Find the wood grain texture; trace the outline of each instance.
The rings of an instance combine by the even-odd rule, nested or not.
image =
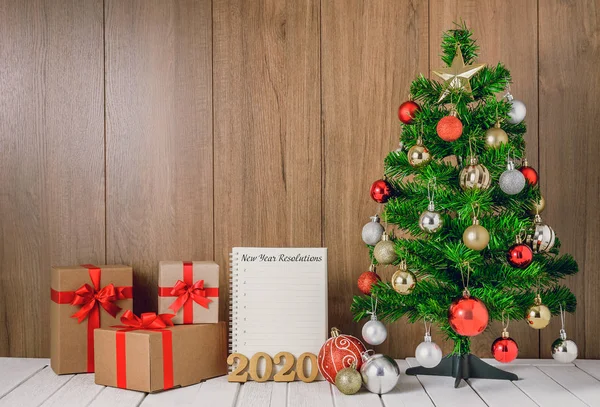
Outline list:
[[[511,73],[513,81],[511,92],[515,98],[523,101],[527,107],[527,116],[525,120],[528,129],[525,137],[529,164],[537,169],[538,159],[538,97],[537,74],[538,63],[537,32],[537,2],[533,0],[488,0],[484,1],[472,0],[430,0],[430,56],[431,70],[444,66],[440,58],[442,33],[455,27],[454,23],[464,20],[480,47],[478,62],[494,66],[499,62],[503,63]],[[524,321],[513,321],[510,325],[510,333],[519,345],[519,358],[539,357],[539,332],[528,327]],[[501,323],[494,323],[482,334],[472,339],[472,352],[480,356],[489,357],[491,344],[500,334],[502,330]],[[504,93],[497,96],[503,97]]]
[[[561,252],[573,254],[579,265],[580,272],[566,281],[577,297],[577,314],[567,316],[566,332],[577,343],[581,358],[600,358],[600,319],[598,311],[600,300],[600,281],[597,276],[600,265],[600,256],[598,246],[600,239],[600,167],[598,163],[598,154],[600,147],[595,120],[600,114],[600,107],[596,101],[600,88],[600,80],[598,76],[598,62],[600,58],[600,6],[597,1],[560,1],[552,0],[539,3],[540,41],[540,63],[539,72],[540,94],[540,135],[540,151],[541,187],[546,199],[546,209],[542,215],[544,220],[553,227],[562,244]],[[559,336],[560,318],[554,318],[551,324],[541,332],[541,357],[550,357],[551,342]],[[565,107],[573,108],[576,113],[570,120],[565,120]]]
[[[107,162],[107,259],[109,263],[131,264],[134,269],[134,297],[136,313],[157,310],[157,270],[159,260],[209,260],[213,259],[212,123],[211,4],[209,0],[146,0],[126,1],[108,0],[105,5],[106,25],[106,140]]]
[[[48,298],[51,265],[104,262],[104,182],[102,38],[102,1],[59,0],[53,1],[34,0],[18,2],[5,0],[0,2],[0,35],[3,39],[0,48],[0,143],[2,154],[0,168],[0,355],[23,356],[49,356],[49,318]]]
[[[410,82],[417,75],[428,71],[428,51],[427,3],[418,1],[407,2],[387,1],[368,2],[323,0],[322,5],[322,62],[324,169],[323,198],[324,222],[324,245],[329,249],[329,314],[330,326],[336,326],[344,332],[360,337],[361,323],[353,323],[350,308],[353,295],[359,294],[356,282],[359,275],[369,268],[368,251],[360,237],[362,226],[381,209],[369,196],[369,189],[373,181],[382,176],[384,157],[398,146],[399,125],[396,109],[408,97]],[[398,358],[411,355],[423,336],[423,326],[411,325],[402,320],[388,326],[388,340],[375,349]],[[384,280],[390,278],[394,271],[391,267],[380,267],[378,272]]]
[[[319,2],[315,0],[289,1],[266,0],[256,1],[228,0],[213,0],[214,82],[214,129],[215,259],[222,267],[228,265],[228,255],[234,246],[304,246],[321,247],[321,150],[319,52]],[[222,275],[221,285],[227,284],[226,276]],[[227,318],[226,310],[222,309],[221,318]]]

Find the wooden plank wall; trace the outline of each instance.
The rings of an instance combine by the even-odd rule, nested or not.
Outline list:
[[[215,259],[225,271],[231,246],[325,246],[329,248],[330,323],[359,336],[361,324],[352,324],[349,307],[358,275],[368,267],[368,256],[360,238],[360,228],[379,208],[368,197],[369,184],[381,174],[385,154],[396,148],[399,129],[395,109],[407,96],[409,83],[416,75],[440,66],[440,34],[462,18],[470,24],[481,47],[481,62],[504,61],[514,76],[513,94],[527,104],[529,161],[540,169],[542,191],[549,205],[543,217],[560,234],[565,252],[574,253],[582,272],[568,281],[580,300],[577,315],[568,318],[567,331],[580,346],[581,357],[600,358],[600,319],[597,312],[600,227],[600,169],[596,157],[600,149],[593,120],[600,112],[594,97],[600,90],[597,63],[600,57],[600,12],[596,1],[441,0],[383,1],[301,0],[28,0],[19,2],[0,0],[0,146],[0,356],[48,356],[47,298],[49,265],[88,262],[124,262],[135,266],[136,311],[153,310],[156,304],[157,262],[162,259]],[[559,330],[557,320],[540,334],[517,322],[510,326],[512,335],[520,342],[522,357],[549,357],[549,346]],[[378,349],[399,358],[412,355],[423,334],[423,327],[399,322],[390,326],[390,339]],[[476,341],[473,349],[484,356],[501,329],[497,326]],[[227,317],[225,301],[220,316]],[[388,278],[393,270],[381,270]]]

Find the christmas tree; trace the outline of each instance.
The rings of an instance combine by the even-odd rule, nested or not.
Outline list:
[[[525,154],[525,105],[509,93],[510,73],[500,62],[494,66],[476,65],[478,49],[470,31],[463,24],[443,34],[441,58],[447,67],[433,71],[437,81],[420,76],[411,83],[409,100],[400,106],[399,115],[401,122],[400,148],[385,158],[383,179],[376,181],[371,188],[371,197],[382,205],[380,215],[386,231],[375,218],[363,228],[363,239],[368,244],[373,265],[393,265],[398,269],[390,282],[382,281],[372,272],[363,273],[358,285],[366,295],[354,297],[352,308],[356,322],[373,312],[373,298],[377,298],[377,316],[382,320],[392,322],[406,316],[409,322],[432,321],[454,344],[451,357],[470,355],[470,339],[485,329],[489,320],[524,320],[534,328],[540,329],[547,325],[551,315],[575,311],[576,298],[568,288],[559,284],[561,279],[579,271],[572,255],[559,255],[560,244],[551,227],[546,225],[539,214],[544,206],[535,170],[527,165]],[[395,238],[393,226],[406,238]],[[521,162],[521,168],[515,169],[515,162]]]

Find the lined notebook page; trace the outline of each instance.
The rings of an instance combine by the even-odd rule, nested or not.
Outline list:
[[[234,248],[231,257],[231,353],[241,353],[249,358],[256,353],[264,352],[272,356],[282,351],[290,352],[297,357],[306,351],[318,355],[320,348],[327,338],[327,248]]]

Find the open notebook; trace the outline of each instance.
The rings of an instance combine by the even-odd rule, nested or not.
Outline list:
[[[320,348],[327,338],[327,299],[327,248],[233,248],[231,256],[231,279],[230,308],[231,316],[230,339],[230,353],[241,353],[249,358],[256,353],[264,352],[273,357],[279,352],[284,351],[292,353],[296,358],[303,353],[308,352],[318,355]]]

